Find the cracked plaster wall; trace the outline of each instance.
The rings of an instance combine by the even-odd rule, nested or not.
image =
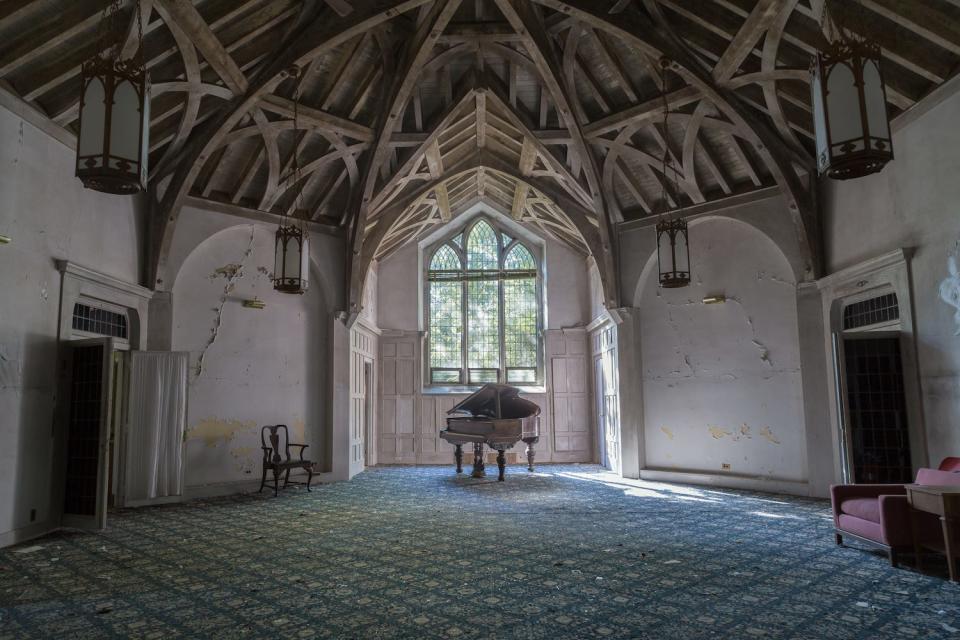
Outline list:
[[[327,453],[328,417],[326,412],[329,314],[325,304],[322,284],[314,280],[305,296],[276,293],[269,278],[274,258],[274,227],[246,223],[217,232],[184,259],[173,289],[173,350],[189,351],[191,367],[186,442],[185,477],[187,488],[236,481],[259,480],[261,468],[260,428],[266,424],[286,423],[291,431],[291,441],[309,443],[308,457],[321,462]],[[267,306],[260,310],[244,308],[241,301],[257,297]]]
[[[690,287],[670,290],[658,288],[656,267],[647,270],[634,305],[640,308],[644,425],[645,468],[686,472],[727,473],[779,480],[806,481],[807,473],[796,289],[792,268],[776,245],[756,228],[734,220],[714,217],[697,220],[690,230],[693,281]],[[720,294],[728,297],[725,304],[704,305],[703,297]],[[729,472],[721,468],[724,463],[730,464]]]
[[[30,526],[56,525],[60,510],[51,504],[50,494],[55,473],[53,425],[57,365],[56,344],[61,279],[53,260],[66,259],[134,284],[138,281],[139,220],[132,198],[112,196],[86,190],[74,176],[74,152],[0,106],[0,234],[12,237],[12,244],[0,245],[0,404],[0,532],[0,546],[11,539],[10,531]],[[30,509],[36,509],[36,518],[31,524]]]
[[[824,202],[824,231],[828,272],[835,271],[898,248],[912,249],[910,268],[918,359],[929,463],[934,466],[946,455],[960,455],[960,341],[957,309],[941,297],[942,286],[950,280],[949,258],[960,260],[960,182],[956,177],[960,168],[960,130],[956,125],[960,112],[960,94],[955,94],[896,129],[893,141],[895,158],[881,173],[856,180],[840,182],[827,181]]]

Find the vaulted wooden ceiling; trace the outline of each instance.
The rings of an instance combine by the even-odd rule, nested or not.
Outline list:
[[[808,79],[809,57],[823,42],[824,0],[142,0],[144,51],[152,82],[151,133],[152,285],[163,287],[165,256],[182,206],[207,203],[235,211],[298,215],[345,231],[352,248],[352,288],[361,287],[369,263],[481,201],[597,258],[611,304],[616,303],[613,228],[618,222],[777,185],[784,191],[813,270],[818,257],[818,227],[812,178],[812,131]],[[17,96],[61,127],[76,132],[81,62],[101,49],[98,31],[104,0],[6,0],[0,4],[0,90]],[[833,20],[882,44],[890,114],[902,113],[951,76],[960,61],[960,0],[834,0],[828,5]],[[133,2],[124,1],[127,53],[137,46]],[[664,128],[662,90],[672,112]],[[293,170],[295,155],[301,167],[299,181]],[[294,122],[294,95],[302,102]],[[662,171],[664,153],[674,169]]]

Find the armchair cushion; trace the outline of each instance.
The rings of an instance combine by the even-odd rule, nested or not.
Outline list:
[[[876,523],[880,523],[880,501],[875,497],[862,497],[858,498],[850,498],[843,500],[840,504],[840,509],[841,513],[850,515],[865,520]]]
[[[922,468],[918,470],[916,478],[916,484],[929,486],[960,485],[960,473],[951,471],[937,470],[926,468]]]

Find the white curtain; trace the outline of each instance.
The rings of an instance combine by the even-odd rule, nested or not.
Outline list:
[[[126,432],[125,499],[126,503],[182,494],[182,448],[186,417],[189,356],[184,352],[136,352],[131,352],[128,415],[128,427]]]

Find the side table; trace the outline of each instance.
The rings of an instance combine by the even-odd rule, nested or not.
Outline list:
[[[957,553],[955,533],[955,525],[960,525],[960,486],[930,486],[907,484],[905,488],[908,502],[914,511],[910,513],[917,567],[921,568],[921,543],[919,539],[916,518],[916,511],[931,513],[940,517],[943,536],[943,548],[929,545],[935,550],[946,554],[950,581],[957,582],[956,557]]]

